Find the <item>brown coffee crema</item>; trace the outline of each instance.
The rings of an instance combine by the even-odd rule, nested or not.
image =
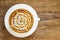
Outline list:
[[[9,22],[10,28],[14,31],[18,33],[23,33],[27,32],[32,28],[34,20],[33,17],[33,15],[31,14],[32,13],[27,10],[23,9],[18,9],[13,12],[12,13],[9,17]]]

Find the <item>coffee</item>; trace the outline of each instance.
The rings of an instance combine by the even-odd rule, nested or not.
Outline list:
[[[13,11],[9,17],[9,20],[10,28],[14,31],[18,33],[23,33],[27,32],[32,28],[34,20],[33,17],[33,15],[31,14],[32,13],[27,10],[23,9],[16,9],[18,10]]]

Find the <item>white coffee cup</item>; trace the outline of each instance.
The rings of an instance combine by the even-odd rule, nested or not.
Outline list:
[[[8,32],[14,36],[21,38],[29,36],[35,31],[38,25],[38,23],[40,19],[39,17],[38,19],[38,16],[35,10],[30,6],[26,4],[17,4],[13,6],[6,12],[6,14],[4,20],[5,26]],[[28,32],[24,33],[18,33],[12,30],[9,26],[9,17],[14,10],[21,9],[21,8],[25,9],[31,12],[32,16],[33,14],[34,22],[32,27]]]

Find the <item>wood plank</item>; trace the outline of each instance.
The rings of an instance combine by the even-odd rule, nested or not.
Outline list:
[[[60,0],[0,0],[0,40],[60,40]],[[20,39],[22,38],[18,38],[13,36],[9,33],[8,32],[5,27],[4,22],[4,17],[8,9],[12,6],[16,4],[21,4],[21,3],[30,5],[31,6],[35,9],[37,13],[39,18],[41,18],[41,20],[39,22],[38,26],[36,30],[31,36],[24,38]]]

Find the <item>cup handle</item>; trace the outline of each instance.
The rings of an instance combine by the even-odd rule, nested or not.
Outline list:
[[[38,21],[40,21],[40,18],[38,18]]]

